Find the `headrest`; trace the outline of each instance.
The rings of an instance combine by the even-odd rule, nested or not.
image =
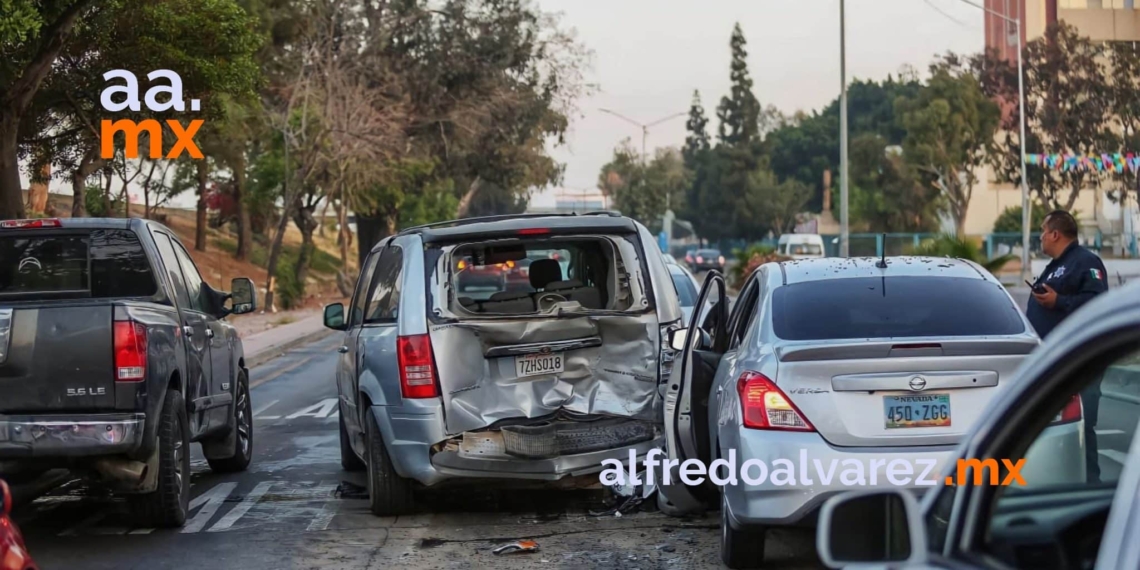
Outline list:
[[[531,286],[536,289],[542,289],[551,283],[562,280],[562,271],[561,266],[557,260],[551,259],[541,259],[533,262],[529,268],[529,278]]]

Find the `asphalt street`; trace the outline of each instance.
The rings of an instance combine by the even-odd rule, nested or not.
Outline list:
[[[128,522],[122,502],[70,483],[18,509],[15,515],[34,557],[44,570],[160,569],[380,569],[397,564],[405,568],[720,568],[716,514],[680,520],[649,511],[619,517],[590,515],[606,509],[604,491],[458,489],[425,493],[414,516],[379,518],[371,515],[357,485],[364,485],[362,474],[342,472],[339,462],[336,391],[332,376],[339,339],[333,336],[303,346],[252,370],[256,454],[249,472],[233,475],[213,475],[199,453],[194,456],[191,514],[186,527],[179,530],[139,528]],[[813,530],[796,529],[769,533],[768,556],[780,568],[817,568]],[[506,541],[531,538],[540,543],[538,552],[497,556],[490,550]]]

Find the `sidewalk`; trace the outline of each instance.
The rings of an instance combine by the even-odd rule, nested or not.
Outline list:
[[[246,368],[254,368],[282,354],[290,349],[322,338],[336,332],[324,327],[322,314],[316,314],[297,321],[243,337],[242,340],[244,348]]]

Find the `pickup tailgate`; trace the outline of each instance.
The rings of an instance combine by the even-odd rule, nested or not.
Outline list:
[[[115,408],[112,338],[112,303],[65,305],[0,308],[0,342],[4,338],[3,329],[7,323],[8,347],[0,368],[0,413],[111,409]]]

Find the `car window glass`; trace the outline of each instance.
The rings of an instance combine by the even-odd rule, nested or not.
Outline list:
[[[384,252],[377,266],[371,294],[365,313],[364,323],[394,322],[398,316],[403,258],[402,249],[391,245]]]
[[[91,289],[92,296],[98,298],[121,297],[146,297],[156,294],[156,285],[149,262],[135,232],[123,230],[96,230],[91,232],[90,255]]]
[[[368,287],[372,280],[377,263],[380,257],[380,252],[369,255],[357,284],[353,299],[349,323],[350,328],[362,324],[366,305]]]
[[[49,294],[57,296],[89,296],[93,298],[148,297],[156,293],[156,285],[149,262],[135,233],[127,230],[96,229],[86,234],[72,232],[61,234],[21,235],[17,234],[0,237],[0,296],[34,297],[38,294]]]
[[[697,291],[690,278],[685,273],[671,271],[671,276],[682,307],[693,307],[696,301]]]
[[[737,346],[743,338],[752,322],[756,311],[755,309],[759,292],[759,279],[752,279],[746,287],[744,293],[740,296],[734,309],[734,313],[731,319],[732,324],[730,346],[733,347]]]
[[[191,309],[202,312],[209,312],[209,305],[204,297],[206,292],[203,286],[204,282],[192,260],[180,244],[174,242],[175,252],[185,279],[187,292],[189,296],[190,304]]]
[[[1021,445],[1029,444],[1020,473],[1025,485],[1014,484],[998,488],[993,516],[987,522],[989,539],[986,547],[990,554],[1017,563],[1016,556],[1024,540],[1024,521],[1046,521],[1042,528],[1055,524],[1051,537],[1058,537],[1066,543],[1061,545],[1075,561],[1075,567],[1093,568],[1112,498],[1129,453],[1140,415],[1140,347],[1138,343],[1121,355],[1077,371],[1079,383],[1053,400],[1053,419],[1045,428],[1026,435]]]
[[[170,240],[165,234],[155,232],[154,236],[157,247],[164,266],[172,283],[174,290],[175,299],[179,307],[184,308],[190,308],[189,296],[184,278],[173,246]]]

